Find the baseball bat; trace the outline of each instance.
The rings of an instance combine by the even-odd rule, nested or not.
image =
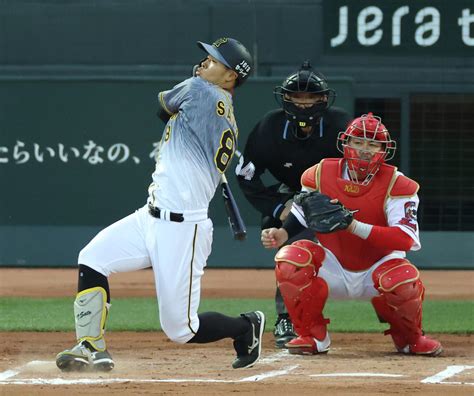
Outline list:
[[[247,232],[245,224],[242,218],[235,199],[233,195],[225,174],[222,174],[221,181],[222,195],[229,223],[233,236],[235,240],[245,240]]]

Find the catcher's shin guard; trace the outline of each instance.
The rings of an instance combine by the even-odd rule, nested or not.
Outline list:
[[[330,320],[323,318],[323,311],[328,295],[328,287],[325,281],[316,275],[324,256],[324,250],[314,242],[308,241],[298,241],[291,245],[283,247],[275,256],[276,267],[275,271],[278,284],[295,329],[300,338],[312,337],[320,341],[327,339],[327,325]],[[286,345],[291,348],[292,342]],[[299,349],[299,344],[294,346]]]
[[[107,295],[105,290],[101,287],[95,287],[81,291],[77,295],[74,304],[74,308],[76,335],[78,341],[88,341],[96,351],[106,351],[106,345],[104,337],[105,329],[105,325],[110,305],[107,302]]]
[[[384,332],[391,335],[398,352],[409,354],[419,354],[435,356],[442,352],[441,344],[437,341],[424,336],[422,329],[422,303],[424,296],[424,286],[420,279],[418,269],[407,260],[403,259],[396,259],[385,262],[374,271],[373,276],[374,285],[381,294],[372,299],[372,303],[380,320],[390,323],[390,329]]]

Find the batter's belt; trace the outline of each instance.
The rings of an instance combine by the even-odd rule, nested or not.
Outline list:
[[[148,206],[148,210],[151,216],[161,219],[176,222],[182,222],[184,221],[184,217],[182,213],[178,213],[166,211],[156,207],[149,203]]]

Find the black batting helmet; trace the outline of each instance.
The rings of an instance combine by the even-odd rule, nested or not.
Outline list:
[[[253,64],[251,55],[244,45],[238,41],[232,38],[220,38],[211,45],[198,41],[197,46],[216,59],[227,67],[235,71],[238,76],[236,85],[240,85],[244,83],[253,69]]]
[[[303,62],[301,68],[297,71],[289,75],[283,82],[281,86],[277,86],[274,91],[275,98],[279,104],[284,110],[289,121],[301,127],[312,126],[316,125],[321,117],[327,109],[333,105],[336,94],[334,90],[329,88],[325,77],[320,73],[314,71],[309,60]],[[295,105],[291,98],[291,94],[301,92],[321,95],[325,95],[325,100],[317,103],[308,108],[302,108]]]

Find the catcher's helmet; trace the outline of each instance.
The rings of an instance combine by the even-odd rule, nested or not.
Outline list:
[[[313,126],[319,123],[320,118],[324,113],[334,102],[336,94],[334,90],[329,88],[325,77],[320,73],[314,71],[309,60],[303,62],[301,68],[287,77],[284,81],[281,86],[277,86],[274,91],[275,98],[279,104],[284,110],[289,121],[300,127]],[[324,100],[318,102],[307,108],[298,107],[292,100],[291,95],[297,93],[309,93],[323,96]]]
[[[396,150],[396,142],[392,140],[388,131],[382,122],[380,117],[376,116],[369,112],[353,120],[349,125],[345,131],[339,133],[337,143],[337,148],[344,156],[350,171],[349,174],[352,181],[357,184],[367,185],[380,168],[381,164],[393,158]],[[382,143],[381,150],[376,152],[350,146],[350,138],[356,138],[365,141]]]
[[[253,65],[252,58],[249,52],[242,43],[232,38],[220,38],[211,45],[198,41],[197,46],[216,59],[227,67],[235,71],[238,76],[236,85],[240,85],[244,83],[253,69]]]

